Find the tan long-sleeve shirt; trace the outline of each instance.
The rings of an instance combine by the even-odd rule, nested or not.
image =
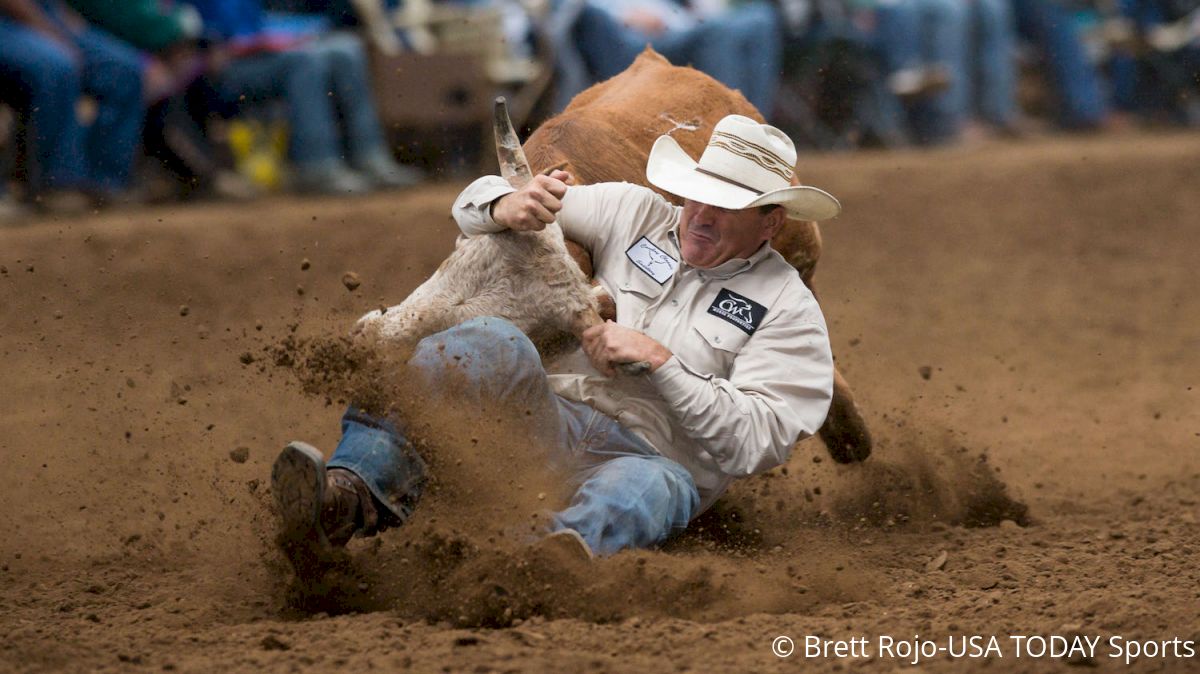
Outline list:
[[[569,187],[557,219],[567,236],[591,252],[596,278],[615,299],[619,324],[641,331],[668,348],[675,355],[648,377],[606,377],[595,370],[581,350],[552,364],[551,385],[559,395],[591,405],[640,435],[662,454],[688,468],[701,495],[700,513],[715,501],[734,478],[762,472],[786,462],[794,443],[815,433],[826,417],[832,396],[833,364],[825,321],[816,300],[791,266],[766,244],[748,259],[732,259],[712,269],[697,269],[682,261],[677,240],[681,210],[650,190],[626,182]],[[468,237],[502,230],[490,216],[490,203],[514,189],[500,177],[484,177],[474,182],[456,199],[452,216]]]

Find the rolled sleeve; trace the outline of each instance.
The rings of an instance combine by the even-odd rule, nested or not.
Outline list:
[[[469,237],[503,231],[505,228],[494,221],[491,214],[491,205],[496,199],[517,191],[501,176],[485,176],[476,180],[461,193],[452,206],[452,215],[463,234]]]

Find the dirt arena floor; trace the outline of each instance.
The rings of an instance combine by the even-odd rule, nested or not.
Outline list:
[[[369,309],[401,300],[453,246],[449,206],[462,182],[363,199],[289,200],[121,210],[0,230],[0,457],[0,671],[250,671],[345,670],[478,672],[733,671],[885,671],[914,669],[902,643],[922,639],[944,649],[914,666],[924,671],[1061,671],[1074,664],[1106,671],[1200,671],[1200,135],[1135,135],[1103,139],[1058,138],[944,151],[806,158],[801,176],[841,197],[845,214],[825,228],[825,253],[816,278],[837,354],[878,440],[875,455],[862,466],[835,466],[817,439],[799,444],[787,469],[744,481],[690,533],[660,551],[627,553],[584,567],[555,562],[506,541],[554,498],[493,449],[520,453],[520,437],[483,435],[487,448],[452,448],[436,486],[409,527],[351,545],[351,559],[332,589],[298,594],[272,544],[269,463],[287,440],[303,438],[331,452],[338,436],[339,402],[304,394],[291,372],[270,365],[263,350],[287,337],[338,334]],[[1012,636],[1101,638],[1095,653],[1036,656],[1038,642]],[[805,657],[809,640],[866,640],[865,647]],[[995,515],[1006,494],[1029,505]],[[346,271],[362,280],[353,293],[342,284]],[[953,659],[965,638],[979,650]]]

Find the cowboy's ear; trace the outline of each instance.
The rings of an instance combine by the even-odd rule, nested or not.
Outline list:
[[[775,236],[779,231],[785,222],[787,215],[786,209],[781,206],[777,206],[769,211],[764,217],[763,230],[765,240],[769,240]]]

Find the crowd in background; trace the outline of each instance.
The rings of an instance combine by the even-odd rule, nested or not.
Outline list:
[[[1043,119],[1064,130],[1099,132],[1140,122],[1200,126],[1200,0],[456,0],[467,11],[496,11],[508,65],[542,61],[555,73],[546,111],[560,110],[579,90],[621,72],[648,43],[676,64],[691,64],[734,88],[803,146],[818,149],[943,144],[989,136],[1021,136]],[[253,198],[263,182],[233,169],[227,139],[215,140],[211,129],[225,120],[283,117],[289,189],[309,194],[355,194],[418,184],[423,172],[397,162],[375,108],[369,51],[431,50],[419,21],[394,21],[398,13],[451,2],[423,0],[323,0],[0,0],[0,220],[28,207],[64,211],[141,198],[141,177],[147,165],[172,177],[175,197]],[[1042,83],[1032,93],[1020,85],[1028,80]]]

